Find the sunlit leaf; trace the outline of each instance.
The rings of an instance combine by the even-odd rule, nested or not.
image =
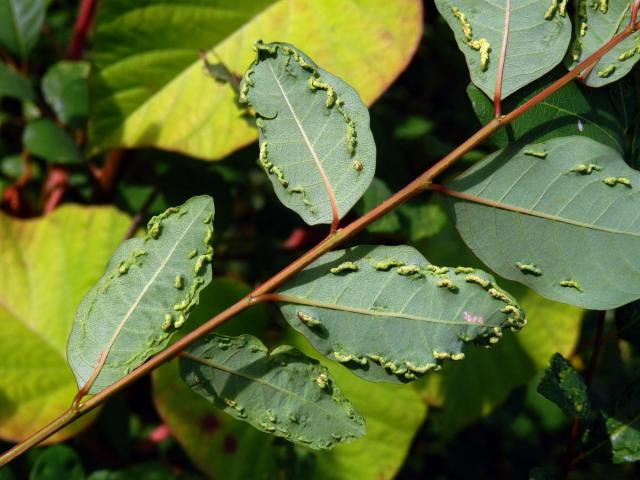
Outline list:
[[[69,134],[49,119],[37,119],[27,124],[24,130],[22,139],[25,147],[33,154],[50,162],[67,164],[72,163],[80,163],[81,159],[81,155],[73,140]]]
[[[414,249],[406,246],[392,247],[359,246],[346,250],[332,252],[323,256],[278,290],[281,299],[280,308],[290,325],[303,334],[320,353],[345,365],[358,375],[370,380],[396,382],[407,382],[439,368],[445,359],[460,360],[464,358],[462,347],[466,341],[490,345],[498,341],[504,328],[518,329],[525,323],[523,313],[512,298],[495,284],[493,277],[474,269],[433,266]]]
[[[200,290],[211,280],[213,202],[209,196],[194,197],[180,207],[174,207],[151,219],[145,237],[129,239],[121,245],[111,258],[102,278],[85,297],[79,307],[67,347],[67,357],[79,387],[91,382],[89,393],[99,392],[131,371],[149,357],[166,347],[173,332],[182,327],[191,311],[197,304]]]
[[[85,480],[85,472],[80,457],[77,452],[67,445],[62,444],[49,447],[38,456],[31,470],[29,477],[30,480],[52,480],[56,479],[77,480]]]
[[[27,221],[16,219],[0,214],[0,262],[3,272],[0,276],[0,322],[3,327],[0,343],[3,359],[0,365],[0,437],[9,441],[21,440],[68,408],[76,389],[73,376],[66,363],[65,346],[72,324],[75,310],[82,297],[99,278],[109,257],[120,241],[130,223],[129,218],[112,208],[96,207],[62,206],[46,217]],[[53,441],[69,437],[85,427],[90,420],[91,416],[79,420],[56,436],[52,437]],[[34,295],[34,283],[37,279],[38,295]]]
[[[12,70],[0,61],[0,99],[4,97],[11,97],[23,100],[34,101],[34,94],[33,89],[29,81],[21,76],[16,72]]]
[[[233,75],[240,77],[253,58],[252,44],[258,39],[289,42],[299,47],[326,69],[353,85],[367,104],[372,103],[393,81],[409,62],[422,32],[422,2],[418,0],[317,1],[313,0],[202,0],[194,4],[189,0],[131,2],[126,0],[100,2],[92,38],[94,46],[91,56],[94,68],[90,88],[94,105],[89,127],[89,146],[91,154],[115,147],[153,146],[185,153],[198,158],[216,160],[255,140],[257,136],[254,126],[244,118],[245,110],[238,105],[233,85],[214,81],[205,72],[197,50],[205,49],[210,64],[224,64]]]
[[[49,68],[42,79],[42,89],[44,98],[54,111],[60,120],[66,124],[78,128],[83,128],[88,112],[88,86],[89,64],[85,62],[72,62],[62,61]]]

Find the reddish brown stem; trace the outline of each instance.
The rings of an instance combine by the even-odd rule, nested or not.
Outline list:
[[[504,68],[507,50],[510,19],[510,0],[506,0],[502,43],[496,77],[496,81],[494,91],[494,117],[497,118],[501,116],[501,108],[502,88]]]
[[[67,58],[71,60],[76,60],[81,58],[91,26],[95,9],[96,1],[94,0],[81,0],[75,22],[73,28],[73,33],[67,49]]]
[[[150,359],[132,372],[87,400],[79,404],[76,411],[70,409],[42,429],[0,456],[0,467],[17,457],[72,422],[77,418],[99,405],[112,395],[173,357],[192,343],[251,305],[271,299],[270,293],[276,288],[312,262],[361,230],[371,223],[414,196],[429,188],[433,179],[465,154],[488,138],[503,126],[515,119],[571,81],[583,70],[594,64],[608,51],[629,35],[637,26],[626,29],[567,74],[527,102],[507,115],[493,119],[451,152],[410,183],[376,207],[342,229],[338,229],[305,254],[286,267],[248,295],[234,304]]]

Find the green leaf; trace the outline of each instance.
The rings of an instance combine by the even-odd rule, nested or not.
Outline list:
[[[4,63],[0,62],[0,100],[4,97],[13,97],[21,100],[34,101],[34,93],[30,82],[8,67]]]
[[[63,61],[53,65],[47,71],[42,80],[42,89],[44,98],[62,122],[75,128],[83,128],[88,112],[88,87],[87,83],[89,72],[89,64],[85,62],[73,62]]]
[[[16,478],[9,466],[7,465],[8,466],[1,467],[0,470],[0,480],[16,480]]]
[[[627,26],[630,20],[630,14],[631,0],[626,0],[591,2],[584,0],[576,0],[575,5],[576,13],[574,22],[575,28],[574,39],[567,55],[565,62],[568,68],[572,68],[585,59]],[[625,76],[640,58],[640,51],[638,44],[640,33],[636,32],[614,47],[599,60],[584,79],[585,84],[592,87],[600,87],[616,81]]]
[[[450,185],[449,200],[456,227],[469,247],[484,263],[501,276],[525,284],[547,298],[591,309],[612,309],[640,297],[640,277],[636,266],[640,264],[638,243],[640,227],[636,219],[640,206],[640,198],[635,192],[640,186],[640,173],[629,168],[615,150],[587,138],[574,136],[552,139],[545,143],[523,146],[514,145],[489,156]]]
[[[550,10],[550,0],[514,0],[511,4],[508,27],[508,41],[502,81],[501,98],[505,98],[514,92],[545,74],[562,61],[571,38],[571,24],[563,7]],[[436,7],[452,29],[458,46],[465,56],[472,82],[493,100],[505,25],[505,8],[488,0],[435,0]]]
[[[539,393],[562,409],[565,414],[571,418],[576,417],[584,419],[588,418],[590,411],[590,405],[588,396],[587,387],[582,377],[564,357],[560,353],[555,353],[551,358],[549,367],[546,371],[537,389]]]
[[[507,325],[517,330],[525,324],[523,313],[509,295],[496,286],[492,277],[480,271],[439,267],[430,264],[415,249],[406,246],[392,247],[359,246],[346,250],[332,252],[323,256],[278,290],[281,311],[291,326],[304,335],[321,354],[342,363],[359,376],[373,381],[406,382],[439,368],[445,359],[459,360],[463,358],[463,343],[472,341],[489,345],[498,341]]]
[[[67,357],[79,387],[90,384],[89,393],[97,393],[128,373],[148,358],[166,347],[173,332],[184,324],[190,312],[197,304],[200,290],[211,281],[212,241],[213,200],[208,195],[190,198],[183,206],[171,208],[150,220],[146,237],[130,239],[123,243],[111,258],[102,278],[85,297],[79,307],[67,347]]]
[[[69,480],[85,480],[85,472],[80,457],[73,449],[66,445],[61,445],[55,445],[47,448],[38,456],[29,476],[29,480],[58,480],[63,478]]]
[[[546,367],[549,357],[557,350],[568,356],[574,350],[580,331],[580,322],[583,311],[574,307],[557,303],[544,299],[530,290],[522,287],[511,290],[527,313],[528,325],[519,334],[506,336],[489,353],[480,348],[467,348],[465,361],[446,364],[441,372],[427,376],[415,383],[416,388],[429,403],[442,409],[432,418],[438,432],[450,439],[462,429],[488,414],[507,399],[508,395],[516,388],[523,385]]]
[[[0,276],[0,323],[4,330],[0,338],[0,351],[4,353],[0,366],[0,437],[8,441],[21,441],[39,426],[47,423],[68,407],[76,391],[75,383],[65,359],[65,344],[71,328],[75,309],[82,297],[98,279],[109,257],[120,241],[130,222],[128,217],[114,209],[105,207],[82,207],[69,205],[60,207],[46,217],[24,221],[0,214],[0,263],[3,272]],[[89,423],[91,416],[79,420],[50,440],[58,441],[77,433]]]
[[[386,183],[381,179],[374,177],[369,186],[353,209],[360,215],[364,214],[381,203],[389,197],[392,193]],[[368,231],[374,233],[393,233],[398,231],[401,227],[399,215],[396,211],[391,211],[383,217],[367,226]]]
[[[636,381],[622,389],[613,399],[612,406],[602,412],[601,424],[596,424],[587,434],[587,449],[584,455],[590,455],[594,453],[614,463],[636,462],[640,460],[640,382]]]
[[[437,235],[445,226],[448,222],[447,215],[441,205],[437,204],[417,204],[405,203],[399,209],[401,219],[405,221],[408,227],[408,238],[413,242],[417,241]]]
[[[51,162],[67,164],[81,162],[81,156],[71,136],[64,130],[48,119],[37,119],[27,124],[23,132],[22,140],[25,147],[33,154]]]
[[[557,137],[573,135],[585,136],[623,152],[624,145],[622,136],[623,128],[617,116],[613,114],[613,105],[607,91],[582,88],[573,81],[553,94],[500,130],[490,138],[501,149],[512,143],[528,143],[541,142]],[[503,111],[511,111],[523,104],[560,77],[554,72],[527,86],[503,102]],[[482,124],[488,123],[493,117],[493,103],[471,83],[466,90],[474,110]]]
[[[257,338],[247,335],[233,337],[211,334],[189,347],[180,356],[180,374],[191,389],[236,418],[247,422],[258,429],[316,449],[328,449],[342,442],[347,442],[364,435],[364,421],[342,394],[325,367],[292,347],[284,345],[268,353],[267,349]]]
[[[38,40],[45,17],[46,6],[43,0],[0,0],[0,45],[5,47],[8,51],[19,57],[24,61],[30,51]]]
[[[237,105],[237,96],[231,85],[216,82],[203,72],[203,64],[198,58],[198,49],[209,49],[208,59],[212,63],[223,63],[235,76],[240,76],[253,58],[252,45],[258,39],[286,41],[295,44],[321,63],[323,67],[351,83],[367,104],[373,102],[393,81],[409,62],[422,32],[422,3],[418,0],[372,0],[365,2],[318,2],[314,0],[297,0],[294,7],[288,0],[201,0],[195,4],[189,0],[131,2],[124,0],[100,2],[92,38],[94,47],[91,55],[94,69],[90,81],[91,98],[95,100],[89,125],[89,149],[91,154],[121,146],[149,146],[178,151],[203,159],[216,160],[255,140],[256,132],[252,125],[243,119],[244,110]]]
[[[273,437],[255,429],[248,424],[223,414],[208,401],[193,392],[181,379],[178,370],[178,360],[176,359],[154,371],[152,375],[154,401],[158,412],[191,460],[210,477],[228,480],[248,480],[265,476],[275,476],[276,468],[272,445]],[[250,292],[250,288],[240,282],[224,278],[213,279],[210,285],[201,292],[200,303],[192,312],[189,323],[194,329],[216,313],[221,311]],[[255,335],[262,335],[266,333],[267,318],[264,305],[256,305],[241,313],[220,327],[219,332],[228,335],[238,335],[245,332],[250,332]],[[176,337],[182,336],[185,332],[178,331]]]
[[[369,126],[369,113],[355,90],[338,78],[321,69],[308,57],[293,46],[277,43],[266,45],[258,41],[255,46],[257,57],[245,74],[241,87],[240,100],[255,109],[260,136],[259,162],[267,173],[281,202],[301,216],[307,224],[331,223],[334,213],[341,219],[366,191],[375,173],[376,148]]]
[[[426,416],[426,406],[419,394],[409,386],[367,381],[356,377],[347,369],[322,357],[297,333],[289,332],[285,339],[306,354],[317,359],[327,367],[338,384],[343,385],[342,391],[366,420],[367,432],[365,436],[351,443],[340,445],[330,451],[323,451],[315,454],[315,468],[305,475],[313,480],[349,480],[353,479],[368,480],[389,480],[395,478],[409,451],[413,439]]]

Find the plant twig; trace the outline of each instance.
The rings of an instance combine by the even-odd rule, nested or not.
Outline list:
[[[248,295],[148,360],[130,373],[87,400],[77,405],[77,410],[69,409],[42,429],[0,456],[0,468],[6,464],[97,406],[135,380],[145,375],[173,357],[192,343],[251,305],[270,300],[268,294],[288,279],[315,260],[358,232],[377,219],[421,192],[429,188],[433,179],[449,167],[457,160],[492,135],[502,127],[520,116],[570,82],[585,69],[596,63],[602,56],[632,33],[640,25],[632,24],[602,47],[558,80],[534,97],[508,114],[491,120],[465,141],[418,177],[379,205],[345,227],[334,232],[302,256],[276,274]]]

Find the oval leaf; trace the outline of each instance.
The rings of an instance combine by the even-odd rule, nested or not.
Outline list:
[[[254,57],[251,48],[256,39],[281,40],[297,45],[327,68],[352,84],[369,105],[394,81],[408,63],[414,52],[422,32],[422,2],[418,0],[369,0],[365,2],[319,2],[315,0],[200,0],[196,3],[190,0],[147,0],[143,3],[124,1],[100,2],[92,38],[93,50],[91,56],[94,63],[90,83],[92,111],[89,128],[89,149],[91,154],[120,146],[155,146],[210,160],[220,159],[257,138],[252,123],[243,121],[244,109],[239,107],[233,85],[215,82],[203,72],[203,63],[198,58],[198,49],[208,49],[212,67],[224,65],[235,76],[240,76]]]
[[[29,123],[24,130],[22,139],[25,147],[32,153],[44,159],[54,163],[79,163],[81,160],[81,156],[73,140],[69,134],[49,119],[38,119]]]
[[[89,72],[89,64],[85,62],[74,62],[62,61],[49,68],[42,80],[42,89],[44,98],[54,111],[60,120],[66,124],[76,128],[82,128],[88,112],[88,87],[87,83]]]
[[[623,0],[592,2],[581,0],[576,2],[575,29],[574,39],[567,55],[566,62],[568,68],[572,68],[592,54],[606,42],[625,28],[630,20],[631,0]],[[584,78],[584,83],[589,86],[600,87],[616,81],[626,75],[640,58],[640,50],[638,43],[640,32],[636,32],[607,52],[595,65]]]
[[[150,220],[146,237],[130,239],[122,244],[110,260],[103,277],[85,297],[79,307],[67,347],[67,357],[79,387],[89,384],[88,393],[97,393],[128,373],[152,355],[165,348],[173,332],[183,325],[191,310],[197,305],[199,293],[211,280],[212,236],[213,200],[207,196],[198,196],[191,199],[180,207],[171,208]]]
[[[630,302],[640,296],[640,247],[640,224],[637,219],[640,208],[640,173],[628,167],[616,151],[585,137],[556,138],[544,143],[525,146],[513,146],[489,156],[451,184],[450,201],[456,226],[466,243],[483,262],[501,276],[523,283],[547,298],[591,309],[610,309]]]
[[[0,0],[0,44],[13,54],[19,56],[23,61],[37,41],[39,37],[45,17],[46,6],[44,0]]]
[[[288,44],[274,43],[266,45],[259,42],[255,46],[257,57],[246,73],[240,89],[240,101],[248,103],[255,111],[260,132],[260,149],[259,162],[267,172],[281,203],[300,214],[307,224],[331,223],[335,216],[342,218],[368,188],[375,171],[375,144],[369,126],[369,113],[355,90],[338,78],[319,68],[303,53]]]
[[[212,334],[190,347],[182,354],[180,362],[180,373],[190,388],[236,418],[247,422],[258,429],[316,449],[328,449],[339,443],[352,440],[364,434],[364,420],[353,408],[334,383],[326,368],[290,346],[280,346],[269,354],[266,347],[256,338],[248,335],[229,337]]]
[[[351,249],[329,253],[312,264],[279,290],[281,297],[280,308],[290,325],[303,334],[320,353],[349,367],[359,376],[374,381],[404,382],[412,380],[432,370],[438,370],[445,359],[461,360],[463,343],[471,341],[486,344],[496,343],[507,325],[517,330],[525,324],[523,313],[511,297],[495,285],[493,277],[475,269],[438,267],[428,263],[421,254],[410,246],[386,247],[359,246]]]
[[[558,3],[550,0],[511,0],[510,5],[508,31],[508,41],[503,73],[501,98],[505,98],[520,88],[545,74],[562,61],[571,38],[571,23],[563,7],[549,8]],[[488,96],[493,99],[505,26],[505,1],[496,3],[486,0],[435,0],[436,7],[452,29],[459,47],[465,56],[472,82]],[[567,2],[558,2],[563,5]]]

